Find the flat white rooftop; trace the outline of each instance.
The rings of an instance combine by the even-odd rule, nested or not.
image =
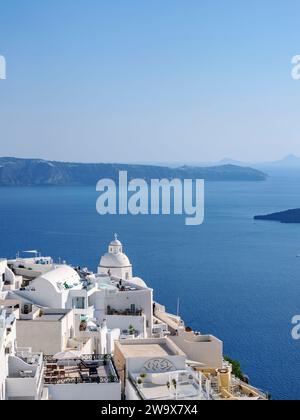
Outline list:
[[[71,312],[72,311],[71,309],[65,310],[58,310],[44,309],[40,314],[41,309],[37,308],[36,307],[35,312],[31,312],[32,316],[28,318],[24,317],[24,314],[21,314],[20,322],[21,321],[23,321],[28,322],[26,321],[35,322],[58,322],[65,318],[65,316]],[[34,314],[39,314],[35,317]]]
[[[145,340],[133,340],[125,342],[120,342],[117,344],[122,353],[125,358],[163,358],[169,356],[174,356],[178,355],[181,356],[185,356],[185,353],[180,350],[175,344],[171,342],[167,339],[156,340],[150,339]]]
[[[46,314],[34,319],[34,321],[39,322],[57,322],[61,320],[65,317],[66,314]]]
[[[158,344],[151,344],[147,345],[122,345],[122,347],[123,353],[126,358],[141,357],[163,357],[167,356],[174,355],[174,352],[170,351],[170,350],[167,346]]]

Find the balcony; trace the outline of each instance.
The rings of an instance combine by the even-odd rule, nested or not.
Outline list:
[[[28,364],[28,365],[43,366],[43,357],[41,353],[32,353],[31,348],[21,348],[19,347],[16,352],[16,356],[24,362]]]
[[[16,400],[23,399],[39,400],[41,397],[43,386],[43,358],[41,353],[32,353],[30,349],[18,349],[15,355],[10,355],[8,359],[8,366],[9,370],[7,380],[7,398]]]
[[[141,308],[137,309],[133,304],[132,307],[124,310],[119,310],[112,308],[109,306],[107,306],[106,311],[106,315],[109,316],[143,316],[143,311]]]
[[[120,336],[120,340],[126,340],[141,339],[145,338],[143,333],[132,328],[133,329],[126,330],[122,330]]]
[[[139,399],[146,400],[192,400],[206,400],[210,399],[206,392],[198,375],[190,369],[182,371],[174,371],[163,373],[131,374],[129,379],[131,384],[134,388]]]
[[[167,324],[156,321],[154,325],[153,326],[152,334],[153,338],[162,338],[167,336],[171,334],[170,333],[168,329],[168,325]]]
[[[120,381],[117,371],[110,356],[90,355],[85,355],[80,357],[80,359],[71,360],[56,360],[51,357],[46,356],[45,359],[46,365],[44,374],[45,384],[48,385],[63,385],[96,384],[100,384],[119,383]]]
[[[203,380],[209,384],[208,387],[210,391],[210,395],[212,400],[224,400],[228,401],[247,400],[267,400],[267,395],[261,391],[242,381],[234,376],[231,372],[231,365],[226,362],[224,362],[222,369],[213,370],[215,369],[208,370],[201,368],[195,368],[196,371],[201,374]],[[225,375],[225,377],[222,381],[221,375]]]

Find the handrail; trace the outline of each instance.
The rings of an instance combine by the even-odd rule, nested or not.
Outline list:
[[[63,385],[74,384],[74,385],[86,383],[95,383],[100,384],[115,383],[119,383],[119,379],[115,376],[112,375],[107,377],[100,376],[93,378],[91,378],[83,379],[79,377],[73,378],[45,378],[45,384],[48,385]]]
[[[78,362],[78,368],[81,364],[87,367],[91,367],[84,362],[100,362],[109,364],[109,369],[111,373],[105,376],[100,376],[98,375],[94,377],[89,376],[85,378],[81,376],[74,378],[49,377],[45,377],[45,383],[50,384],[71,384],[94,383],[102,384],[105,383],[120,383],[120,378],[111,355],[101,355],[89,354],[87,355],[83,355],[77,358],[67,360],[71,361]],[[56,360],[53,356],[49,355],[44,355],[44,362],[51,364],[57,364],[64,361],[62,360]],[[80,375],[80,367],[78,371]]]
[[[80,360],[87,361],[107,361],[107,362],[112,360],[112,356],[110,355],[106,355],[88,354],[84,354],[86,355],[81,355],[81,356],[68,359],[69,361],[73,360],[74,361],[82,361]],[[50,355],[44,355],[44,361],[46,362],[55,363],[59,361],[63,361],[64,360],[59,360],[54,358],[54,356]]]

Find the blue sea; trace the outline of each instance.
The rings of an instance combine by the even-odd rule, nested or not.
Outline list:
[[[134,266],[134,273],[144,279],[155,291],[156,300],[166,305],[169,311],[176,311],[178,296],[181,302],[181,314],[188,325],[201,332],[214,334],[224,340],[225,354],[240,361],[244,370],[250,377],[253,384],[271,393],[274,399],[300,399],[300,341],[293,341],[291,335],[291,318],[300,312],[300,255],[300,225],[285,225],[274,222],[254,222],[253,215],[300,207],[300,177],[272,176],[265,182],[206,182],[206,198],[205,223],[197,227],[186,227],[182,216],[99,216],[96,211],[97,193],[94,188],[86,187],[0,188],[0,257],[14,257],[17,251],[28,249],[38,249],[44,254],[95,270],[101,255],[106,252],[108,244],[117,231]]]

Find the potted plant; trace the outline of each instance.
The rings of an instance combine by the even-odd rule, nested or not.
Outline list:
[[[84,319],[84,321],[81,321],[80,326],[80,331],[83,332],[87,330],[87,323]]]
[[[177,401],[177,382],[174,378],[172,381],[172,383],[175,393],[175,398]]]
[[[135,333],[135,327],[134,329],[133,325],[130,325],[128,329],[129,335],[134,335]]]

